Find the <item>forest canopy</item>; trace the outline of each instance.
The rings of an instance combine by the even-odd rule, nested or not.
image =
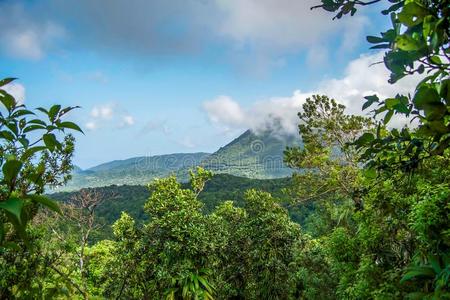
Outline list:
[[[124,210],[109,228],[110,235],[102,235],[97,213],[116,196],[114,189],[83,189],[63,201],[50,200],[45,194],[46,188],[63,185],[70,179],[75,142],[72,131],[83,132],[76,123],[66,120],[66,115],[77,107],[63,107],[59,105],[31,110],[21,104],[4,88],[15,79],[9,78],[0,81],[0,161],[2,172],[0,195],[0,299],[363,299],[450,299],[450,77],[450,1],[391,0],[381,14],[391,22],[390,28],[381,34],[366,37],[373,49],[384,51],[383,63],[390,73],[389,82],[394,84],[409,76],[419,74],[423,77],[412,93],[384,99],[381,94],[367,95],[360,103],[367,116],[349,114],[340,100],[324,95],[312,95],[299,109],[298,120],[302,146],[286,148],[284,162],[295,171],[287,181],[260,182],[251,187],[226,176],[218,177],[223,190],[207,184],[214,180],[212,171],[199,167],[191,171],[189,184],[181,184],[174,175],[149,183],[147,200],[142,205],[142,218],[137,217],[136,206],[123,200]],[[361,8],[382,1],[338,0],[322,0],[312,9],[325,9],[336,19],[351,18]],[[408,121],[402,128],[392,126],[393,121],[401,118]],[[297,212],[298,219],[293,218],[293,211]],[[207,194],[208,188],[216,192]]]

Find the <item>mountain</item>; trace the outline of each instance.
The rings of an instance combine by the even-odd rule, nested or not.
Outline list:
[[[177,174],[178,170],[183,169],[191,169],[199,165],[210,153],[179,153],[177,154],[160,155],[147,157],[137,157],[124,160],[118,160],[109,162],[84,170],[77,169],[73,172],[71,181],[65,186],[55,191],[69,191],[76,190],[87,187],[97,187],[113,185],[146,185],[154,179],[168,176],[172,174]]]
[[[54,191],[71,191],[87,187],[99,187],[113,185],[146,185],[154,179],[168,176],[172,174],[176,175],[180,181],[187,181],[189,177],[189,170],[197,166],[201,166],[218,174],[228,174],[255,179],[269,179],[285,177],[292,175],[292,170],[286,167],[283,161],[283,152],[287,146],[299,145],[299,137],[292,135],[281,135],[268,131],[257,134],[248,130],[241,135],[212,154],[206,153],[184,153],[132,158],[124,160],[111,161],[85,170],[76,167],[72,175],[72,180],[65,186]]]
[[[299,146],[299,137],[294,135],[281,135],[268,131],[256,134],[250,130],[246,130],[243,134],[202,161],[201,166],[216,173],[225,173],[237,176],[258,179],[265,179],[285,177],[290,176],[293,171],[284,164],[283,157],[283,153],[287,146]]]

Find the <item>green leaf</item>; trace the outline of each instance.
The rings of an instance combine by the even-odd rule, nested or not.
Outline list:
[[[355,141],[355,144],[362,146],[374,140],[375,138],[373,134],[371,133],[366,132]]]
[[[29,140],[25,138],[19,138],[18,140],[22,145],[25,149],[26,148],[29,146]]]
[[[386,107],[389,109],[391,109],[396,105],[400,103],[400,100],[396,98],[389,98],[385,100]]]
[[[15,137],[10,131],[4,130],[2,131],[0,131],[0,137],[5,139],[11,142],[15,139]]]
[[[55,121],[58,114],[61,109],[61,105],[54,105],[49,109],[48,116],[50,121],[53,122]]]
[[[31,158],[35,153],[46,150],[48,148],[44,146],[36,146],[28,149],[24,152],[21,159],[24,161],[25,161]]]
[[[61,116],[66,114],[74,109],[80,108],[80,106],[75,106],[71,107],[68,107],[61,109],[60,113],[60,117]]]
[[[5,162],[2,168],[3,173],[3,177],[6,182],[11,183],[18,175],[21,169],[23,164],[19,161],[14,159]]]
[[[364,104],[362,108],[362,110],[364,110],[371,106],[374,102],[379,102],[379,99],[377,95],[371,95],[373,96],[369,96],[363,97],[367,100]]]
[[[0,100],[1,102],[10,113],[16,105],[16,101],[14,97],[5,91],[4,90],[0,90],[0,96],[1,94]]]
[[[411,27],[417,25],[421,23],[424,17],[430,14],[424,7],[420,5],[416,2],[409,2],[403,7],[402,11],[398,14],[398,18],[400,22],[409,27]]]
[[[398,36],[396,39],[396,46],[400,49],[406,51],[414,51],[419,50],[422,46],[422,44],[417,41],[410,36],[405,34],[404,35]]]
[[[24,204],[24,201],[18,198],[12,197],[10,198],[9,198],[5,201],[1,201],[0,204],[0,208],[3,209],[10,214],[15,217],[19,224],[21,223],[21,215]]]
[[[0,81],[0,87],[1,87],[8,84],[17,79],[18,78],[6,78],[1,80]]]
[[[28,123],[32,124],[36,124],[46,126],[48,125],[43,121],[39,119],[32,119],[34,120],[30,120]]]
[[[41,195],[28,195],[27,197],[31,199],[32,201],[37,202],[56,212],[60,214],[62,213],[60,209],[60,208],[56,202],[48,198]]]
[[[435,19],[434,16],[430,15],[429,15],[424,18],[422,28],[423,28],[422,32],[425,39],[431,34],[435,26],[434,19]]]
[[[380,44],[370,47],[370,49],[387,49],[391,48],[391,45],[388,43],[382,43],[384,44]]]
[[[394,110],[389,110],[386,114],[383,120],[383,122],[385,125],[388,124],[392,117],[394,113]]]
[[[418,267],[413,267],[408,270],[411,270],[407,272],[402,278],[400,282],[401,283],[405,283],[403,282],[409,281],[415,278],[422,277],[434,278],[436,274],[435,273],[433,269],[429,267],[422,267],[416,266]]]
[[[377,177],[377,173],[375,168],[367,168],[366,170],[365,168],[364,174],[366,178],[371,179],[375,179]]]
[[[72,129],[80,132],[83,133],[82,129],[76,124],[72,122],[69,122],[65,121],[67,122],[62,122],[58,124],[58,127]]]
[[[45,108],[39,107],[37,108],[36,109],[46,114],[47,116],[49,113]]]
[[[419,88],[414,96],[413,101],[413,102],[417,108],[417,109],[422,110],[429,104],[434,103],[440,103],[440,98],[438,93],[436,89],[427,84],[422,84]]]
[[[442,270],[440,264],[439,259],[438,257],[434,255],[430,255],[429,257],[428,255],[428,260],[433,269],[436,274],[440,273]]]
[[[29,110],[23,109],[21,109],[16,111],[10,116],[14,118],[15,118],[26,115],[34,115],[34,112],[33,112]]]
[[[431,63],[435,64],[440,65],[442,64],[442,60],[441,59],[438,55],[435,55],[430,58]]]
[[[43,136],[43,140],[45,145],[49,150],[53,152],[54,150],[58,145],[59,144],[55,136],[56,135],[49,133],[51,134],[44,134]]]
[[[23,133],[26,133],[32,131],[46,129],[46,127],[41,125],[31,125],[29,126],[25,128],[24,127]]]
[[[376,44],[386,42],[386,40],[380,37],[372,36],[367,36],[366,38],[369,43]]]

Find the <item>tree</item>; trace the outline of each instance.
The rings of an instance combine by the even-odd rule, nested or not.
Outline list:
[[[88,261],[86,255],[86,251],[91,235],[95,230],[99,229],[99,225],[96,221],[96,210],[99,205],[108,198],[113,198],[115,195],[108,195],[100,193],[98,190],[92,189],[83,189],[73,196],[69,203],[65,204],[63,207],[64,218],[69,222],[73,222],[73,227],[77,230],[75,235],[77,235],[79,239],[77,252],[78,260],[78,269],[84,298],[88,299],[88,284],[87,280],[88,274]]]
[[[358,193],[360,188],[358,160],[359,162],[359,155],[352,143],[364,134],[373,131],[373,124],[370,119],[364,117],[345,114],[345,106],[337,103],[336,101],[325,96],[314,95],[312,98],[308,98],[303,106],[303,111],[298,114],[300,119],[299,132],[303,142],[303,147],[289,148],[285,151],[285,160],[287,165],[300,171],[293,176],[295,182],[292,187],[293,196],[296,200],[294,204],[304,203],[330,198],[335,201],[341,199],[348,199],[353,201],[356,208],[360,209],[362,204]]]
[[[417,119],[419,123],[418,129],[412,132],[406,128],[400,133],[395,128],[386,134],[379,132],[375,135],[368,135],[358,142],[362,145],[367,145],[365,157],[371,165],[381,168],[398,167],[407,170],[415,169],[420,161],[435,155],[444,155],[450,145],[450,80],[449,76],[450,66],[450,16],[449,1],[393,0],[388,8],[381,12],[385,15],[389,15],[392,25],[390,29],[378,36],[368,36],[367,41],[375,45],[371,49],[387,49],[383,61],[384,65],[391,73],[389,80],[392,84],[407,76],[415,74],[428,74],[417,86],[412,97],[408,95],[399,95],[381,101],[377,95],[367,96],[363,109],[367,109],[374,104],[379,105],[373,111],[374,117],[385,113],[383,123],[388,124],[394,114],[404,115],[411,120]],[[381,0],[369,1],[321,0],[322,4],[314,7],[337,13],[336,17],[340,18],[348,13],[355,14],[358,6],[372,4]],[[388,155],[396,152],[400,155]]]
[[[389,80],[392,84],[407,76],[426,73],[423,80],[419,82],[412,96],[399,94],[392,98],[382,100],[376,95],[367,96],[363,109],[378,105],[372,112],[379,126],[375,134],[368,133],[361,136],[355,143],[362,153],[360,162],[366,167],[367,172],[377,177],[366,191],[364,198],[369,207],[356,216],[359,228],[360,241],[367,245],[358,271],[371,270],[376,272],[369,276],[359,276],[371,279],[358,287],[366,286],[364,293],[374,295],[367,287],[386,285],[387,280],[396,282],[390,292],[378,288],[379,294],[387,293],[392,297],[397,297],[409,289],[415,291],[408,296],[435,299],[449,297],[448,260],[449,245],[448,240],[449,218],[442,219],[442,215],[448,215],[448,193],[450,182],[446,175],[449,161],[450,131],[450,74],[450,8],[449,1],[394,0],[382,13],[390,16],[392,27],[380,36],[368,36],[367,41],[375,45],[372,49],[386,49],[383,63],[391,73]],[[321,0],[322,4],[314,7],[337,13],[335,17],[340,18],[347,14],[355,15],[358,6],[363,6],[382,1],[336,0]],[[393,115],[404,115],[410,120],[418,120],[417,128],[383,129],[383,125],[388,125]],[[407,271],[402,280],[403,286],[398,286],[399,273]],[[432,227],[435,234],[424,233]],[[379,114],[384,114],[383,120],[378,121]],[[384,278],[381,282],[376,278]]]
[[[7,78],[0,81],[0,101],[3,107],[0,112],[0,164],[2,171],[0,186],[0,251],[1,279],[0,298],[23,298],[27,299],[42,295],[50,297],[57,294],[66,288],[65,283],[67,279],[54,272],[53,268],[60,259],[61,254],[55,246],[55,237],[48,233],[48,225],[38,220],[39,226],[27,226],[35,218],[41,206],[59,213],[60,209],[57,204],[42,195],[46,187],[54,187],[64,184],[70,177],[74,147],[74,138],[67,131],[82,131],[75,123],[64,120],[64,116],[77,107],[69,107],[63,108],[59,105],[53,105],[48,110],[44,108],[38,108],[34,111],[29,110],[24,104],[19,104],[4,88],[15,79]],[[42,238],[52,242],[47,245]]]
[[[0,81],[0,101],[4,108],[0,115],[0,163],[2,170],[2,179],[0,183],[0,247],[14,247],[16,244],[13,239],[17,234],[26,245],[26,224],[34,217],[39,204],[55,211],[60,211],[56,203],[42,196],[45,186],[57,186],[63,184],[69,179],[72,166],[71,161],[74,149],[74,138],[69,134],[65,134],[66,130],[82,131],[75,123],[63,121],[63,117],[77,107],[69,107],[63,108],[59,105],[54,105],[49,109],[39,108],[35,109],[44,115],[44,119],[37,117],[35,112],[28,110],[24,104],[18,104],[14,98],[3,89],[8,84],[12,82],[14,78],[7,78]],[[62,133],[62,138],[57,138],[57,132]]]

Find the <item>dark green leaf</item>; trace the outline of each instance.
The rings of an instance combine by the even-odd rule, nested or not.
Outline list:
[[[14,118],[15,118],[26,115],[34,115],[34,112],[24,109],[21,109],[16,111],[10,116]]]
[[[46,114],[47,116],[49,113],[45,108],[39,107],[37,108],[36,109]]]
[[[28,123],[32,124],[36,124],[46,126],[48,125],[43,121],[39,119],[32,119],[34,120],[30,120]]]
[[[48,113],[49,120],[52,122],[54,122],[56,119],[58,114],[61,109],[61,105],[53,105],[50,109]]]
[[[15,217],[18,222],[21,223],[21,215],[24,203],[23,200],[13,197],[9,198],[5,201],[1,201],[0,204],[0,208],[3,209]]]
[[[13,109],[14,109],[16,105],[16,101],[14,97],[5,91],[1,90],[0,91],[0,100],[1,102],[10,113]]]
[[[394,110],[389,110],[386,114],[383,120],[383,122],[385,125],[388,124],[392,117],[394,113]]]
[[[32,131],[46,129],[46,127],[41,125],[31,125],[29,126],[25,128],[24,127],[23,133],[26,133]]]
[[[419,277],[426,277],[431,278],[435,277],[435,273],[433,269],[429,267],[414,267],[409,269],[411,270],[407,272],[402,278],[400,282],[403,283],[412,279]]]
[[[440,98],[438,93],[436,89],[433,87],[427,84],[422,84],[417,91],[414,97],[413,101],[415,105],[418,109],[422,110],[429,104],[434,103],[438,103],[440,102]]]
[[[25,161],[32,157],[35,153],[46,150],[47,148],[48,147],[40,146],[35,146],[37,147],[32,147],[26,150],[23,154],[21,159]]]
[[[373,134],[367,132],[365,133],[355,141],[355,144],[362,146],[374,140],[375,138]]]
[[[0,131],[0,138],[3,138],[11,142],[12,141],[16,138],[15,137],[10,131],[4,130],[2,131]]]
[[[54,134],[44,134],[43,137],[44,144],[45,144],[47,148],[51,151],[55,151],[54,150],[58,145],[59,144]]]
[[[0,81],[0,87],[1,87],[8,84],[17,79],[18,78],[6,78],[1,80]]]
[[[69,122],[65,121],[67,122],[62,122],[58,124],[58,127],[62,128],[66,128],[75,130],[80,132],[83,133],[83,132],[80,127],[76,124],[72,122]]]
[[[19,161],[14,159],[5,162],[2,168],[3,173],[3,177],[6,182],[11,183],[18,175],[21,169],[23,164]]]
[[[386,40],[380,37],[372,36],[367,36],[366,38],[369,43],[376,44],[386,42]]]
[[[56,212],[61,214],[61,212],[60,208],[56,202],[48,198],[41,195],[29,195],[28,198],[29,198],[33,201],[39,203]]]

